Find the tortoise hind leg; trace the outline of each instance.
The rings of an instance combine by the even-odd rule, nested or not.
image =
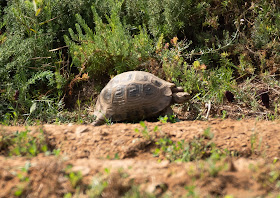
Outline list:
[[[105,120],[99,119],[97,120],[96,120],[90,124],[93,126],[99,126],[105,124]]]
[[[106,120],[105,116],[100,113],[99,113],[97,117],[96,115],[96,119],[90,124],[93,126],[98,126],[102,125],[106,123]]]
[[[169,117],[173,115],[174,113],[171,107],[168,107],[166,108],[162,111],[161,112],[159,115],[160,116],[164,116],[162,117],[167,116],[169,120]]]
[[[164,111],[163,113],[164,117],[166,114],[168,117],[168,118],[174,114],[174,113],[171,107],[167,107]]]

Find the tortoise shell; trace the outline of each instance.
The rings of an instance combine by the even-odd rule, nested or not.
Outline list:
[[[171,88],[176,86],[175,84],[165,81],[161,79],[150,73],[142,71],[130,71],[118,75],[111,79],[108,84],[104,87],[99,96],[96,104],[94,114],[97,120],[102,119],[104,120],[104,115],[107,119],[111,119],[114,121],[121,121],[126,120],[130,121],[139,120],[156,116],[158,114],[165,109],[170,106],[172,99],[172,92]]]

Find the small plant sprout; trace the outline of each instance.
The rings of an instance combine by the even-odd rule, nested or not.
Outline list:
[[[72,187],[76,188],[74,187],[78,187],[77,186],[81,180],[82,179],[82,175],[80,171],[76,172],[71,171],[68,175],[69,176],[67,176],[72,186]]]
[[[172,123],[175,123],[179,121],[174,114],[173,114],[169,116],[167,115],[163,116],[165,117],[160,116],[158,119],[161,123],[167,123],[168,121]]]
[[[186,196],[188,197],[195,198],[199,198],[200,197],[196,191],[196,186],[194,185],[188,185],[190,186],[185,186],[185,188],[188,192]]]
[[[222,119],[226,119],[227,115],[227,111],[225,110],[223,110],[222,113]]]
[[[158,119],[161,123],[167,123],[168,120],[168,116],[166,114],[163,118],[161,115]]]
[[[81,102],[79,98],[80,96],[80,92],[78,95],[78,98],[76,102],[78,106],[78,122],[82,124],[83,122],[81,114]]]
[[[209,127],[206,129],[205,129],[202,135],[204,138],[212,140],[210,139],[213,139],[214,135],[211,131],[211,128]]]
[[[40,153],[44,153],[48,151],[48,146],[45,139],[42,129],[40,129],[40,133],[37,135],[32,134],[28,128],[26,131],[18,132],[18,131],[13,134],[9,135],[4,138],[0,139],[1,144],[6,151],[6,154],[10,156],[16,155],[17,156],[36,156]]]
[[[151,134],[152,135],[149,131],[147,125],[146,126],[145,122],[141,121],[139,124],[141,125],[143,129],[142,128],[141,133],[145,139],[149,140],[153,139],[152,138]],[[158,126],[155,126],[153,130],[153,132],[157,132],[158,130]],[[135,131],[136,133],[140,133],[140,130],[137,128],[135,128]]]
[[[104,116],[105,121],[106,125],[113,125],[113,123],[111,119],[112,118],[107,118]]]
[[[101,178],[95,177],[93,177],[91,185],[89,186],[87,192],[85,193],[89,196],[87,197],[101,197],[102,194],[105,189],[108,185],[108,182]]]

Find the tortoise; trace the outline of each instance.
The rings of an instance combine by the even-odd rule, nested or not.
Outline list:
[[[98,96],[94,111],[94,115],[97,119],[91,124],[95,126],[104,124],[106,119],[110,119],[113,121],[137,121],[145,119],[154,118],[163,115],[169,115],[173,113],[170,106],[175,103],[183,103],[190,99],[190,94],[184,92],[183,88],[178,87],[174,84],[161,79],[150,73],[142,71],[128,71],[120,74],[111,79],[107,85],[102,90],[99,96]]]

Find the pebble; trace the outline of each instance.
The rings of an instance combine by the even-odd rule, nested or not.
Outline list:
[[[227,136],[223,139],[227,140],[225,139],[230,139],[231,137],[232,136]]]
[[[82,133],[88,132],[89,131],[88,127],[84,126],[78,126],[76,129],[75,133],[76,135],[80,135]]]
[[[76,172],[80,171],[83,176],[85,176],[89,174],[90,172],[90,168],[89,168],[85,166],[74,166],[72,169],[72,171]]]
[[[242,146],[243,147],[247,147],[247,143],[242,143],[241,147]]]

